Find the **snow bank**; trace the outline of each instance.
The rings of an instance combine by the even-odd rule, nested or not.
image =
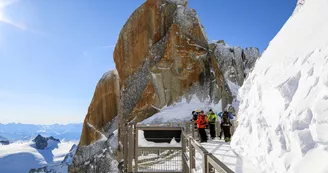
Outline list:
[[[232,140],[231,146],[237,153],[247,158],[264,172],[276,173],[305,173],[309,172],[322,173],[328,172],[328,79],[328,0],[307,0],[303,5],[301,9],[290,18],[278,34],[272,41],[269,47],[263,55],[257,62],[254,69],[239,91],[240,105],[238,115],[239,126]]]
[[[192,111],[197,110],[203,110],[206,112],[210,109],[211,109],[215,112],[221,112],[221,102],[220,102],[216,104],[209,102],[209,100],[201,102],[197,97],[193,97],[189,102],[184,98],[183,97],[182,101],[171,105],[167,107],[162,108],[159,113],[155,114],[149,118],[140,123],[141,124],[165,124],[177,122],[186,122],[191,120],[192,118],[192,114],[191,116]]]

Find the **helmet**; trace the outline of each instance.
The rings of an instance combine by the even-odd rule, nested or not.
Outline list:
[[[212,109],[209,109],[209,112],[212,112]]]

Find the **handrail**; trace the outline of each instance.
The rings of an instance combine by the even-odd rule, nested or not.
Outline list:
[[[158,149],[165,150],[180,150],[183,148],[181,147],[140,147],[139,145],[138,149],[141,150],[154,150]]]
[[[183,167],[186,167],[184,173],[191,173],[195,171],[195,163],[196,159],[194,159],[195,155],[195,150],[199,151],[203,156],[203,165],[202,165],[204,173],[210,173],[213,167],[215,169],[221,173],[234,173],[233,171],[217,158],[214,156],[209,152],[202,146],[193,137],[189,135],[184,131],[183,131],[181,137],[182,135],[182,141],[186,138],[189,142],[189,165],[187,164],[188,162],[187,157],[183,157]],[[185,147],[183,146],[183,148],[187,148]]]
[[[218,159],[214,156],[211,154],[210,153],[207,157],[207,170],[208,168],[207,172],[210,172],[211,168],[212,167],[213,167],[220,173],[234,173],[233,171]]]
[[[136,128],[138,130],[181,130],[181,127],[172,127],[158,126],[159,127],[153,126],[141,126],[137,125]]]
[[[166,126],[162,125],[158,126],[151,126],[135,124],[136,125],[129,125],[127,135],[124,141],[120,141],[119,146],[124,145],[128,148],[125,148],[124,154],[128,154],[124,158],[124,167],[128,172],[132,172],[133,170],[138,171],[138,151],[157,150],[159,149],[164,150],[177,150],[182,151],[181,158],[182,169],[183,173],[191,173],[196,171],[196,150],[201,154],[203,158],[202,165],[203,173],[210,173],[214,169],[220,173],[234,173],[231,169],[218,159],[209,152],[194,138],[194,133],[195,129],[194,126],[194,122],[187,122],[186,124],[179,127]],[[173,147],[165,146],[161,147],[155,146],[151,147],[143,146],[138,145],[138,130],[181,130],[181,146],[171,146]],[[189,134],[191,131],[192,135]],[[134,159],[134,164],[132,163]]]
[[[207,150],[196,141],[193,139],[192,138],[191,143],[196,150],[203,153],[209,153]]]

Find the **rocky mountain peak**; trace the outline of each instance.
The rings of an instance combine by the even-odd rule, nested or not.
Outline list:
[[[10,144],[9,140],[1,136],[0,137],[0,144],[3,145],[9,145]]]
[[[44,149],[47,147],[50,141],[57,143],[60,143],[60,140],[55,138],[51,136],[52,137],[44,137],[39,134],[34,140],[33,138],[33,142],[35,142],[36,148],[39,149],[43,150]]]
[[[133,12],[121,30],[114,52],[114,59],[116,66],[116,70],[105,73],[98,83],[84,122],[81,139],[69,172],[96,172],[95,168],[103,168],[108,172],[115,172],[116,167],[110,159],[97,160],[95,156],[100,155],[109,158],[121,159],[119,153],[123,149],[116,145],[121,139],[125,122],[141,122],[157,113],[163,108],[185,100],[189,102],[193,99],[197,99],[203,102],[219,105],[221,99],[224,107],[232,102],[233,98],[229,83],[230,79],[234,85],[241,86],[245,77],[245,68],[251,68],[259,54],[258,48],[244,48],[228,46],[223,41],[213,44],[209,44],[205,31],[199,19],[195,10],[187,7],[187,0],[148,0]]]

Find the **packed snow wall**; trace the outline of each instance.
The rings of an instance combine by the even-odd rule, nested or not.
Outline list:
[[[306,0],[299,4],[297,9],[273,40],[270,43],[269,47],[257,62],[254,69],[249,76],[239,91],[238,97],[241,102],[238,113],[239,119],[238,118],[239,125],[231,144],[235,151],[244,157],[248,157],[257,167],[261,168],[263,172],[278,173],[307,173],[311,172],[320,173],[328,173],[328,66],[328,0]]]

